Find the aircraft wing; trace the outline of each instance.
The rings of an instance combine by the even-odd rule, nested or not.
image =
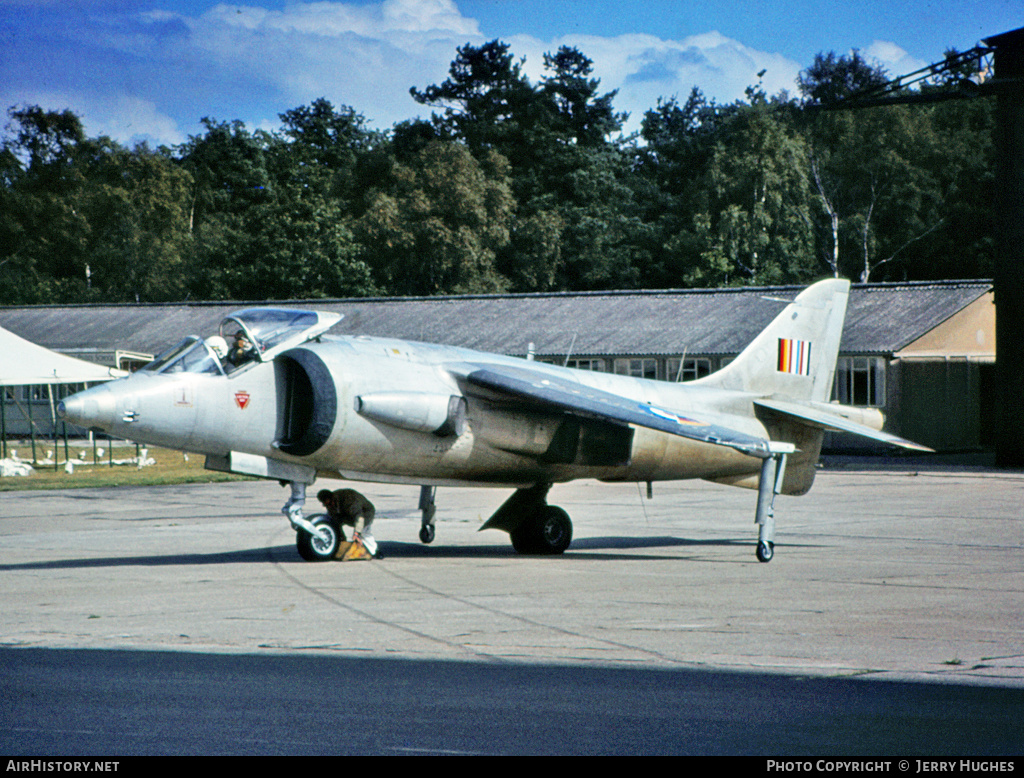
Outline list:
[[[846,432],[909,449],[926,452],[933,452],[933,449],[927,447],[889,433],[883,432],[819,408],[793,402],[764,399],[754,400],[754,404],[788,416],[794,417],[802,422],[822,429]]]
[[[762,459],[770,456],[770,445],[768,440],[677,413],[671,410],[546,374],[504,366],[486,365],[460,371],[466,382],[514,400],[544,409],[624,424],[632,424],[716,445],[726,446]]]

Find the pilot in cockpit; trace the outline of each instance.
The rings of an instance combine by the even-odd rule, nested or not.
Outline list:
[[[234,335],[234,343],[228,354],[228,360],[233,366],[238,367],[256,357],[256,352],[254,347],[247,337],[244,331],[240,330]]]

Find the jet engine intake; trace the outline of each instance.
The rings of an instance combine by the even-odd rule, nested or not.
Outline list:
[[[308,456],[320,449],[329,439],[337,419],[337,393],[333,376],[325,363],[313,352],[299,348],[286,352],[275,360],[283,375],[283,393],[278,395],[284,401],[279,403],[278,433],[275,446],[284,453],[296,456]]]

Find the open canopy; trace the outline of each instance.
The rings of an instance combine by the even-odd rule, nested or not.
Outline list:
[[[241,333],[252,347],[252,357],[266,363],[284,351],[298,345],[323,333],[343,318],[341,314],[330,312],[265,307],[242,310],[227,316],[220,325],[220,335],[227,340]]]
[[[52,384],[68,384],[104,381],[128,375],[125,371],[107,367],[60,354],[32,343],[0,327],[0,386]]]

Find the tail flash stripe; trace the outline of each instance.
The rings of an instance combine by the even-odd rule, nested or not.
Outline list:
[[[777,368],[778,372],[806,376],[810,376],[810,368],[811,342],[784,338],[778,338],[778,361]]]

